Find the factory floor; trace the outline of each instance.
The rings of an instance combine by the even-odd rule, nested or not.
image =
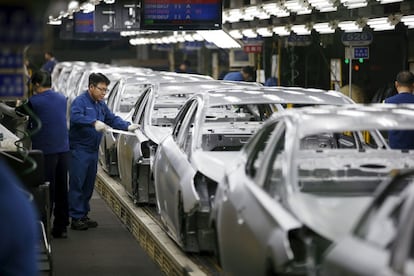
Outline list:
[[[137,275],[143,276],[148,275],[154,276],[163,274],[160,269],[150,257],[146,253],[132,235],[110,209],[97,193],[94,194],[90,202],[91,206],[91,210],[89,217],[98,222],[98,227],[82,231],[76,231],[68,228],[68,239],[52,239],[51,243],[52,247],[52,255],[54,271],[54,276],[85,276],[110,276],[114,275],[118,276]]]

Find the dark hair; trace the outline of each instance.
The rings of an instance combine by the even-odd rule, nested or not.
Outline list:
[[[89,82],[88,86],[92,85],[96,86],[99,83],[105,83],[107,85],[111,84],[110,83],[110,81],[104,74],[100,73],[91,73],[89,76]]]
[[[45,51],[45,54],[47,54],[51,56],[52,57],[54,57],[53,53],[50,51]]]
[[[253,67],[251,66],[244,66],[243,68],[242,66],[242,71],[247,74],[251,76],[254,76],[255,72]]]
[[[407,86],[413,86],[414,84],[414,75],[409,71],[402,71],[397,74],[396,80],[400,85]]]
[[[35,84],[39,84],[42,87],[51,87],[51,76],[48,72],[41,70],[42,71],[37,71],[33,73],[30,80],[33,85]]]
[[[249,77],[246,81],[255,81],[256,79],[256,75],[254,67],[250,66],[246,66],[242,67],[241,71],[246,74],[250,76]]]

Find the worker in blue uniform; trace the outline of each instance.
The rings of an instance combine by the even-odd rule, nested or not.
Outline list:
[[[47,51],[46,53],[45,51],[44,57],[46,61],[45,64],[42,65],[41,70],[49,73],[50,74],[51,74],[54,68],[58,61],[57,61],[52,52]]]
[[[33,133],[31,137],[32,149],[37,149],[42,151],[44,155],[44,167],[45,181],[49,182],[50,208],[50,215],[54,215],[53,225],[51,233],[54,238],[67,238],[67,226],[69,225],[68,202],[68,177],[69,143],[68,131],[66,123],[66,112],[67,100],[65,96],[51,89],[51,76],[48,72],[42,71],[37,71],[32,75],[31,80],[34,95],[30,97],[26,108],[22,106],[17,107],[16,110],[30,116],[28,127]]]
[[[398,94],[391,97],[385,98],[385,103],[400,104],[407,103],[414,104],[414,97],[413,93],[414,89],[414,75],[409,71],[402,71],[398,73],[396,78],[395,85]],[[388,136],[390,147],[396,149],[414,149],[414,131],[393,130],[388,132]]]
[[[69,214],[72,219],[71,224],[71,228],[75,230],[85,230],[99,226],[97,222],[88,217],[90,209],[89,202],[92,196],[97,171],[98,151],[103,132],[110,126],[115,129],[133,131],[138,128],[138,124],[131,124],[112,113],[103,100],[108,88],[110,81],[106,76],[100,73],[93,73],[89,75],[88,90],[79,96],[75,98],[71,106],[70,115],[70,125],[69,136],[71,155],[69,174]]]
[[[255,72],[253,67],[251,66],[246,66],[242,67],[241,71],[234,72],[230,72],[228,73],[224,76],[223,80],[233,81],[237,81],[254,82],[256,78],[255,77]]]
[[[28,195],[23,189],[20,182],[3,160],[0,160],[0,216],[1,220],[0,231],[0,275],[22,275],[33,276],[38,275],[37,260],[37,254],[39,238],[37,216],[35,208],[29,199]]]

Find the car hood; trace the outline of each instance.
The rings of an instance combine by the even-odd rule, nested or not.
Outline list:
[[[217,182],[221,181],[224,176],[226,165],[233,161],[239,153],[238,151],[225,151],[217,152],[197,150],[193,154],[193,158],[194,164],[196,169],[206,176]]]
[[[319,196],[310,194],[296,193],[288,198],[288,203],[292,211],[301,222],[315,232],[331,241],[336,241],[342,238],[352,230],[362,213],[367,207],[372,197],[366,196],[357,196],[353,197],[349,196],[345,197],[337,197]]]
[[[166,138],[172,132],[172,128],[168,127],[150,126],[145,129],[146,133],[147,134],[149,139],[155,143],[158,144]]]

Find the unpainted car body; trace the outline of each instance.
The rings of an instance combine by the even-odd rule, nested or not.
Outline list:
[[[361,213],[367,205],[374,191],[391,170],[414,166],[414,159],[412,155],[400,150],[391,150],[377,130],[414,128],[414,109],[397,110],[395,106],[377,105],[373,106],[348,105],[339,107],[305,108],[301,110],[290,110],[274,115],[261,130],[257,132],[243,149],[235,162],[228,167],[222,181],[218,186],[211,218],[211,222],[217,233],[218,253],[223,269],[228,275],[264,275],[268,273],[274,274],[315,275],[319,270],[321,256],[331,242],[339,240],[350,231]],[[362,131],[370,131],[371,139],[368,143],[364,140]]]
[[[142,71],[138,69],[132,72],[128,71],[129,74],[122,73],[123,77],[114,83],[107,99],[108,108],[114,113],[124,119],[125,119],[134,107],[137,100],[142,93],[151,85],[165,83],[177,83],[208,80],[212,79],[207,76],[188,74],[180,74],[168,72],[150,71]],[[118,175],[117,148],[117,139],[118,135],[111,132],[105,132],[100,144],[99,157],[100,162],[104,170],[109,174],[113,176]]]
[[[197,81],[193,80],[191,81],[172,83],[162,83],[154,85],[139,97],[134,108],[126,118],[134,123],[140,124],[140,128],[135,131],[136,136],[132,136],[120,134],[117,143],[117,151],[118,169],[121,183],[125,188],[127,192],[133,199],[135,203],[155,203],[155,192],[152,179],[152,157],[158,144],[171,132],[171,128],[178,110],[187,99],[193,94],[205,90],[221,87],[226,87],[235,85],[227,82],[212,80],[207,80]],[[240,84],[243,85],[254,86],[254,84]]]
[[[157,198],[157,205],[163,222],[169,235],[187,252],[214,251],[214,239],[213,232],[208,222],[217,184],[223,176],[225,167],[235,158],[237,152],[256,130],[261,127],[263,121],[277,110],[283,110],[286,105],[344,104],[352,102],[348,98],[335,92],[317,91],[302,89],[285,89],[281,87],[236,87],[216,90],[196,95],[185,104],[177,117],[172,134],[167,136],[160,145],[157,151],[154,162],[154,176]]]
[[[405,276],[414,275],[414,250],[413,246],[414,238],[414,172],[412,168],[404,170],[394,171],[382,184],[378,189],[375,196],[352,232],[329,249],[323,261],[321,275],[356,276],[368,276],[372,275],[387,276]]]

